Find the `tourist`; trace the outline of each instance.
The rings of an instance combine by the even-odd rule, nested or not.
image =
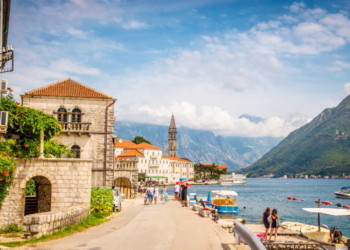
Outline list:
[[[271,219],[271,228],[269,240],[271,240],[273,232],[274,234],[274,241],[276,241],[277,235],[277,231],[280,223],[280,219],[278,213],[277,214],[277,209],[273,209],[270,217]]]
[[[187,186],[183,186],[182,189],[182,199],[183,207],[187,207],[187,188],[188,190]]]
[[[180,187],[177,183],[174,187],[175,199],[178,199],[179,198],[180,188]]]
[[[157,185],[154,189],[154,193],[153,197],[154,197],[155,204],[157,204],[157,200],[159,195],[159,190]]]
[[[152,204],[153,198],[153,194],[154,190],[153,192],[153,187],[149,187],[147,190],[148,200],[148,204]]]
[[[270,223],[269,223],[268,219],[270,215],[270,209],[268,206],[263,214],[263,223],[265,227],[264,239],[267,239],[268,233],[270,227]]]

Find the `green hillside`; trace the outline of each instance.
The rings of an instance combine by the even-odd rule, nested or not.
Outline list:
[[[335,108],[326,109],[309,123],[291,133],[275,147],[267,153],[259,160],[251,166],[244,169],[244,172],[251,176],[261,176],[265,174],[275,174],[277,177],[285,175],[304,174],[327,175],[336,174],[350,174],[350,95]]]

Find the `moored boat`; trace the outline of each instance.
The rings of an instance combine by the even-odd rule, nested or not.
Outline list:
[[[237,215],[240,211],[240,209],[237,205],[237,201],[238,195],[236,192],[229,190],[218,190],[214,191],[211,191],[212,197],[212,205],[217,211],[219,215],[219,216],[228,215]]]
[[[245,176],[241,174],[237,174],[233,173],[230,175],[221,175],[220,178],[220,185],[227,186],[239,185],[243,185],[247,184],[247,181],[246,176]]]
[[[334,192],[337,198],[348,199],[350,199],[350,188],[349,186],[347,187],[342,187],[340,191],[338,191]]]

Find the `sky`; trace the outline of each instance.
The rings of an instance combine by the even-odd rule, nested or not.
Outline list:
[[[177,125],[212,131],[217,135],[258,137],[263,136],[286,136],[292,131],[308,122],[326,108],[335,106],[350,93],[350,0],[305,1],[301,2],[266,0],[255,1],[241,0],[129,0],[12,0],[9,42],[15,49],[15,72],[5,74],[17,97],[26,92],[66,78],[74,79],[117,98],[116,115],[117,120],[168,125],[173,112]],[[252,122],[241,114],[245,114],[265,118],[259,122]]]

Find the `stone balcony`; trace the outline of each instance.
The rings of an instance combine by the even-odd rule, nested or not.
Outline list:
[[[80,123],[76,122],[61,122],[61,127],[62,125],[63,132],[68,133],[85,133],[90,134],[91,132],[91,122]]]

